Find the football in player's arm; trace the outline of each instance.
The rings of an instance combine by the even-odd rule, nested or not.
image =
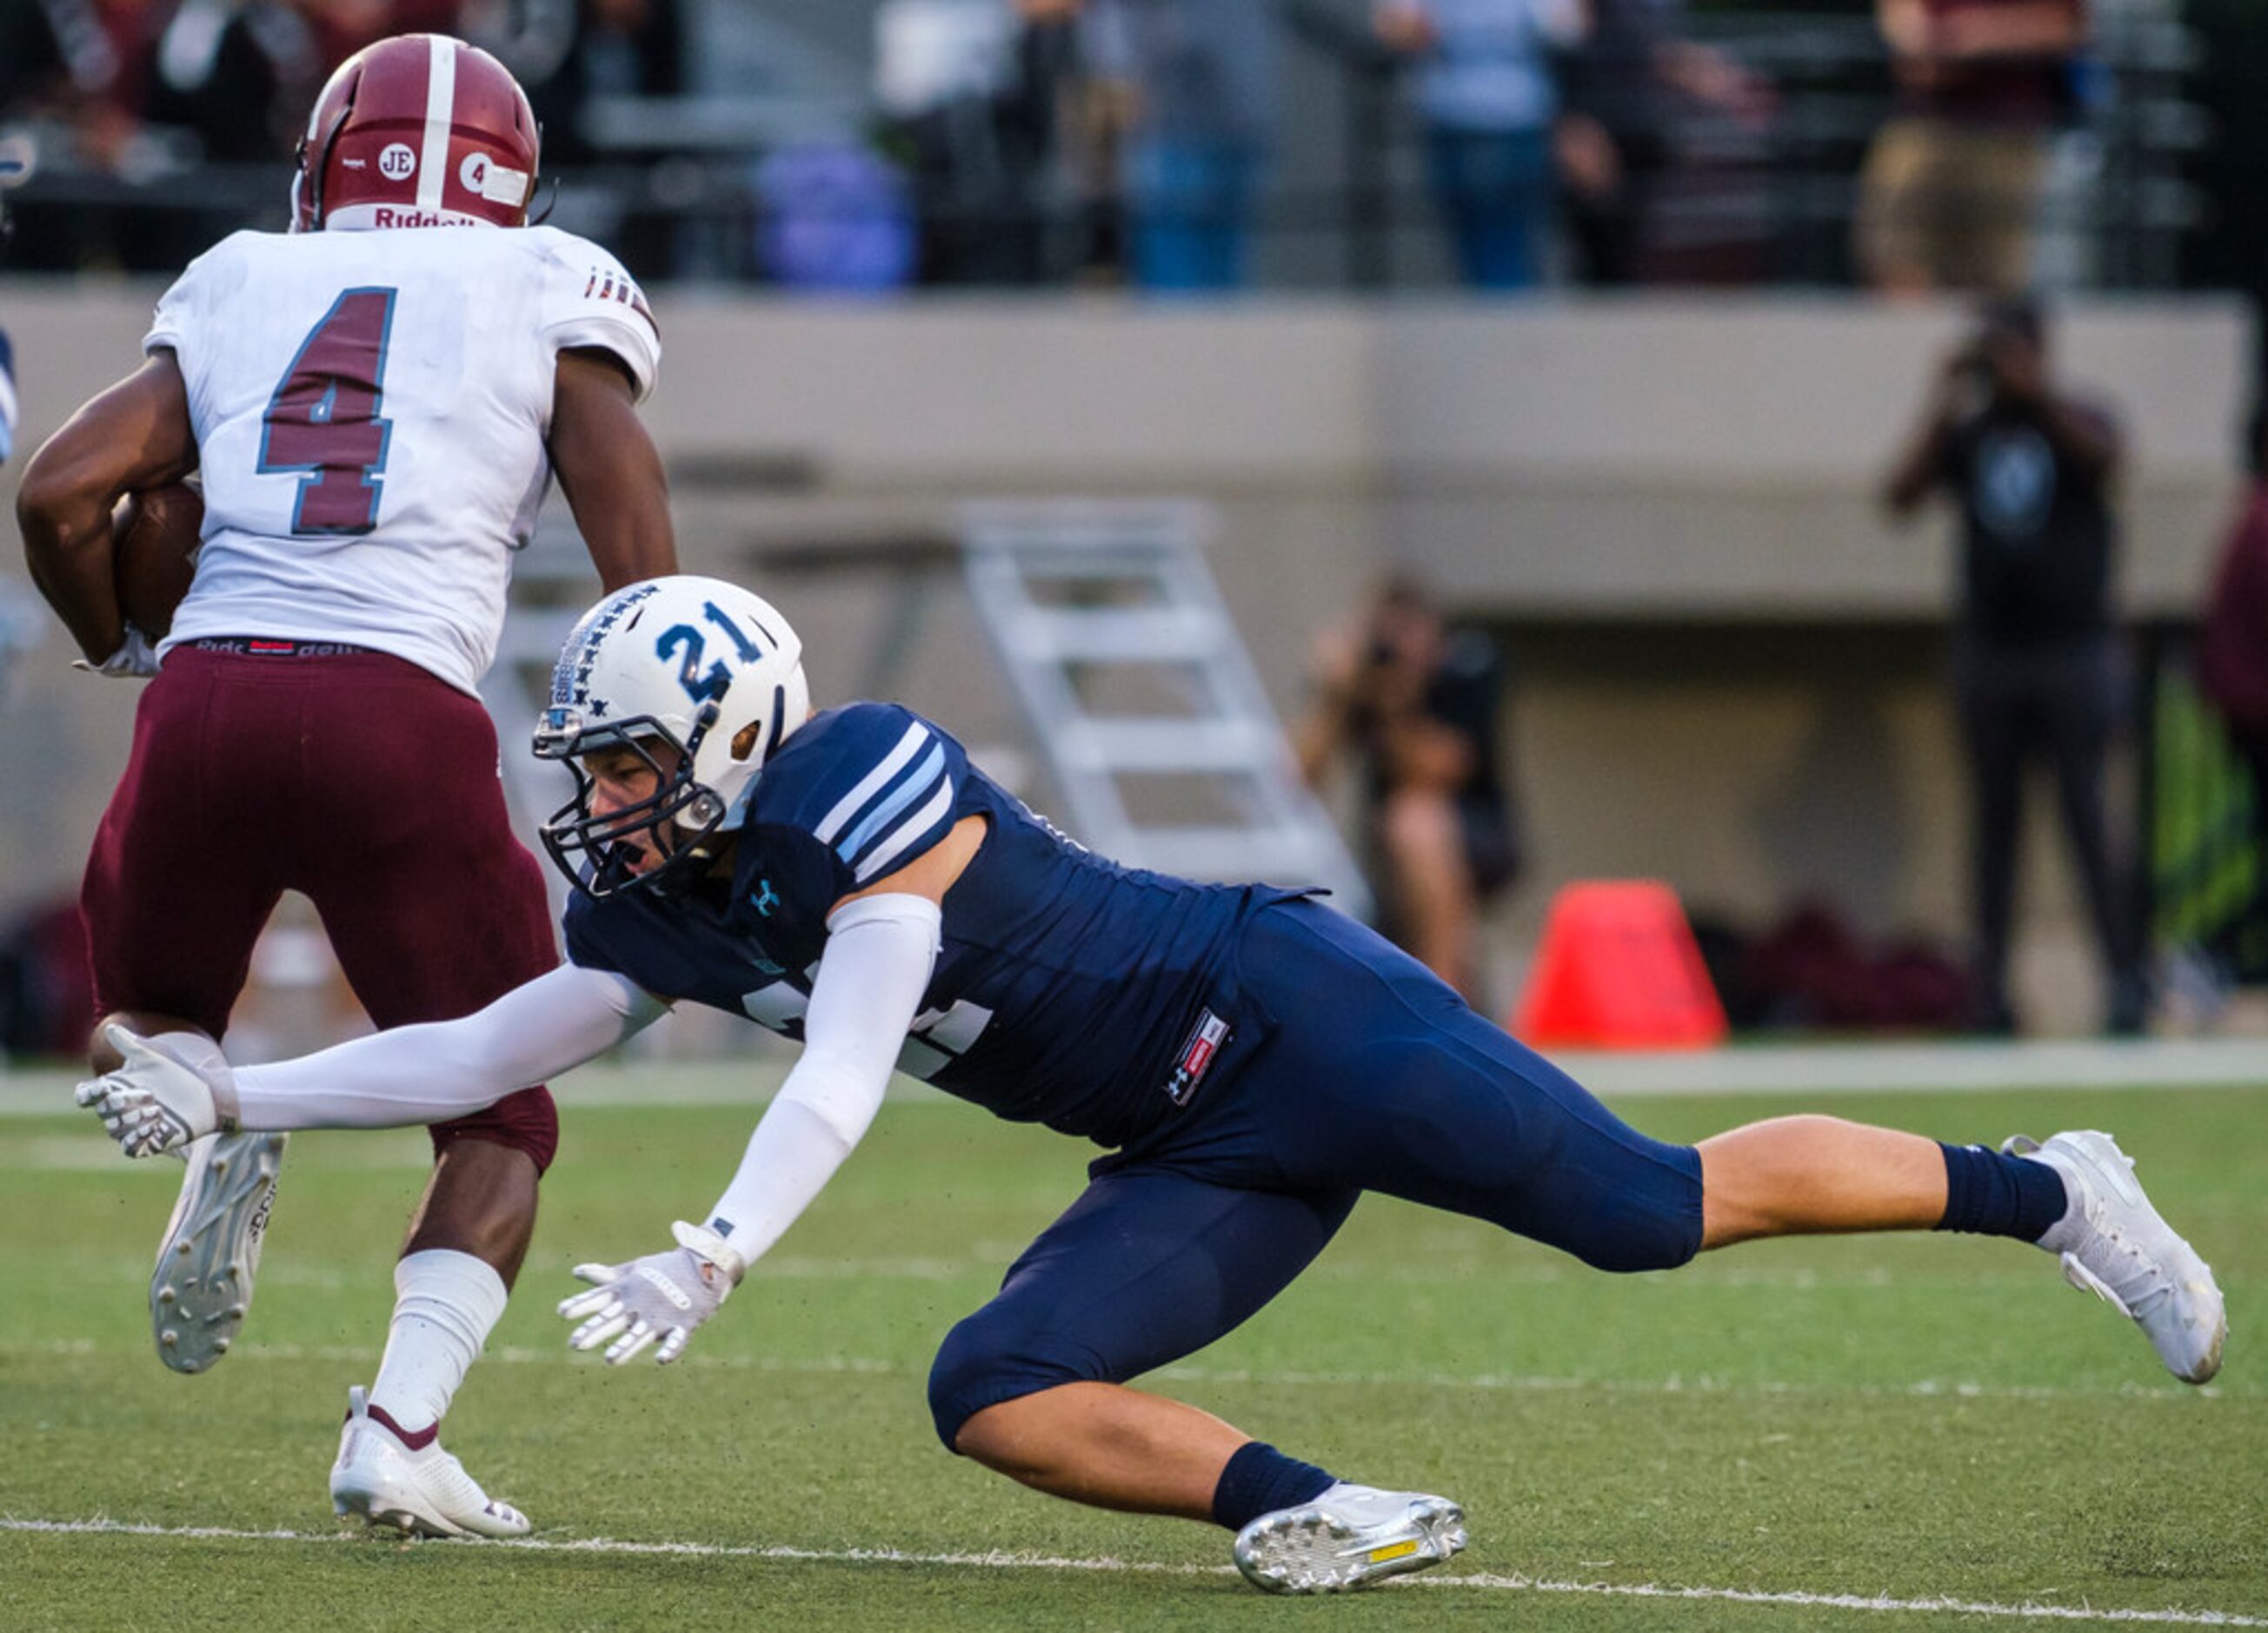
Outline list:
[[[609,1049],[680,1000],[747,1015],[806,1046],[716,1204],[656,1252],[578,1269],[591,1288],[563,1302],[575,1349],[674,1360],[823,1186],[874,1118],[894,1063],[993,1111],[1111,1146],[1084,1194],[1012,1268],[998,1297],[947,1335],[930,1378],[932,1412],[945,1445],[1041,1490],[1101,1506],[1214,1521],[1236,1533],[1232,1555],[1250,1581],[1273,1592],[1329,1592],[1439,1563],[1465,1546],[1462,1511],[1447,1497],[1344,1482],[1197,1409],[1125,1384],[1206,1345],[1261,1307],[1304,1268],[1367,1189],[1486,1219],[1614,1271],[1673,1267],[1703,1250],[1778,1233],[1939,1228],[2036,1241],[2132,1314],[2175,1374],[2201,1383],[2217,1370],[2226,1322],[2210,1271],[2132,1186],[2131,1166],[2106,1134],[2073,1133],[1998,1152],[1816,1116],[1775,1118],[1684,1147],[1650,1140],[1471,1009],[1422,966],[1297,890],[1197,884],[1120,866],[1072,845],[983,775],[942,728],[899,706],[858,703],[810,717],[795,634],[768,602],[724,582],[679,577],[628,587],[593,608],[564,646],[534,749],[574,770],[578,795],[546,824],[546,843],[573,879],[566,964],[467,1019],[379,1034],[293,1062],[236,1069],[122,1036],[129,1063],[79,1091],[131,1155],[166,1149],[213,1127],[379,1127],[450,1115]]]

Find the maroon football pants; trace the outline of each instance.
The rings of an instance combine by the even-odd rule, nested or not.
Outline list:
[[[315,905],[352,990],[379,1028],[461,1016],[558,964],[541,866],[512,834],[499,776],[497,735],[482,704],[405,661],[369,651],[305,643],[233,641],[175,647],[141,698],[129,764],[98,829],[82,887],[99,1013],[139,1009],[180,1016],[219,1038],[247,978],[254,943],[284,890],[298,890]],[[556,1114],[547,1088],[519,1090],[485,1112],[431,1127],[436,1153],[454,1138],[479,1138],[526,1151],[542,1171],[556,1151]]]

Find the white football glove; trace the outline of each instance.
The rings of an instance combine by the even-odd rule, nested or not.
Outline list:
[[[695,1331],[717,1312],[745,1274],[745,1260],[722,1237],[706,1228],[679,1221],[672,1228],[679,1247],[615,1265],[585,1263],[574,1267],[573,1274],[593,1287],[561,1301],[557,1312],[563,1319],[580,1323],[567,1341],[574,1350],[587,1351],[613,1339],[602,1357],[608,1364],[622,1364],[658,1341],[656,1362],[666,1365],[681,1355]]]
[[[118,649],[99,665],[81,658],[73,661],[74,669],[110,677],[146,678],[158,675],[159,668],[155,644],[140,630],[129,623],[124,625],[124,637]]]
[[[199,1034],[169,1033],[161,1040],[146,1038],[119,1023],[104,1027],[105,1038],[124,1057],[121,1068],[77,1086],[76,1103],[94,1111],[129,1158],[180,1149],[202,1135],[235,1127],[235,1098],[232,1075],[217,1046]]]

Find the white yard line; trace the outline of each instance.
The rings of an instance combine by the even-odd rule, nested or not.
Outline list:
[[[1923,1378],[1908,1383],[1833,1385],[1728,1379],[1703,1373],[1654,1378],[1597,1378],[1515,1373],[1380,1372],[1240,1369],[1183,1363],[1160,1368],[1147,1377],[1185,1383],[1271,1387],[1352,1387],[1374,1385],[1514,1393],[1580,1393],[1787,1398],[1940,1399],[2046,1401],[2105,1400],[2168,1402],[2223,1399],[2222,1387],[2129,1383],[2101,1387],[1987,1384],[1955,1378]],[[926,1377],[928,1365],[858,1356],[806,1358],[705,1354],[696,1350],[674,1364],[681,1368],[790,1376]],[[232,1350],[231,1363],[375,1364],[377,1349],[356,1345],[253,1344]],[[563,1341],[557,1349],[509,1345],[490,1348],[481,1357],[483,1365],[597,1368],[595,1360],[567,1350]],[[0,1340],[0,1357],[82,1357],[106,1353],[93,1340],[78,1338],[40,1341]],[[2252,1400],[2251,1392],[2241,1391],[2234,1399]]]
[[[1403,1586],[1779,1605],[1867,1612],[1918,1612],[2069,1622],[2265,1628],[2268,1619],[2227,1612],[1977,1601],[1940,1596],[1908,1600],[1886,1596],[1798,1591],[1775,1592],[1689,1585],[1567,1582],[1503,1573],[1415,1577]],[[746,1558],[799,1563],[910,1565],[950,1568],[1218,1577],[1233,1574],[1231,1567],[1125,1561],[1110,1557],[1071,1558],[1005,1551],[961,1554],[922,1554],[890,1549],[817,1549],[783,1545],[740,1546],[686,1542],[644,1542],[590,1538],[436,1544],[544,1553]],[[188,1540],[334,1543],[358,1540],[355,1532],[320,1533],[137,1524],[106,1518],[57,1520],[0,1516],[0,1533],[136,1536]]]

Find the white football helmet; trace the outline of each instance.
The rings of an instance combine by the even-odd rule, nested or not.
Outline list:
[[[555,670],[551,699],[534,734],[536,756],[564,762],[577,777],[577,797],[543,824],[545,846],[572,883],[598,897],[634,883],[680,888],[714,852],[711,842],[764,761],[809,714],[808,692],[796,632],[769,602],[739,587],[711,578],[681,575],[644,580],[610,594],[584,616],[566,639]],[[658,774],[656,793],[638,804],[599,816],[591,811],[593,784],[579,758],[599,749],[618,747],[642,756]],[[615,850],[621,839],[653,828],[669,855],[661,867],[635,875]],[[674,750],[675,764],[665,765],[656,748]]]

